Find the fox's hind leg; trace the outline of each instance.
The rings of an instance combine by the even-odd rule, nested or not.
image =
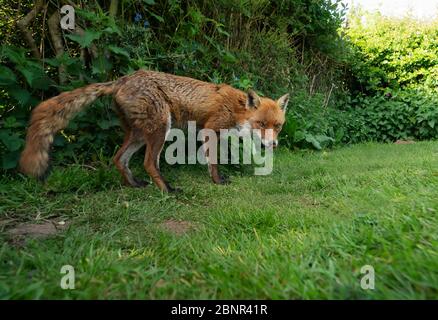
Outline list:
[[[115,96],[115,100],[118,104],[123,117],[129,120],[129,124],[135,132],[135,137],[141,136],[142,140],[146,143],[146,151],[144,161],[144,168],[158,188],[164,192],[170,192],[175,191],[165,180],[162,176],[159,169],[159,161],[161,152],[165,142],[166,136],[170,129],[171,125],[171,109],[167,97],[161,89],[157,88],[155,83],[152,80],[150,83],[144,80],[135,85],[126,86],[119,90]]]
[[[121,124],[125,132],[125,136],[123,144],[114,157],[113,161],[123,178],[125,184],[135,187],[143,187],[149,184],[147,181],[139,179],[134,176],[129,168],[129,162],[133,154],[139,150],[145,143],[144,138],[140,130],[132,128],[129,123],[126,119],[119,105],[114,101],[114,106],[120,118]]]
[[[143,187],[149,184],[147,182],[137,178],[134,176],[129,168],[129,162],[133,154],[139,150],[145,143],[144,138],[135,134],[134,130],[130,129],[126,130],[125,139],[123,144],[117,153],[113,160],[117,168],[121,174],[124,180],[125,184],[130,185],[134,187]]]
[[[161,152],[163,148],[165,142],[166,136],[170,129],[170,114],[166,115],[167,121],[161,125],[157,123],[156,128],[158,128],[152,131],[145,132],[145,138],[147,146],[144,162],[145,169],[159,189],[165,192],[174,192],[179,190],[172,187],[169,184],[162,176],[159,167],[159,161]]]

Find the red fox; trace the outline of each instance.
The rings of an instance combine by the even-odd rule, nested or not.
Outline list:
[[[20,160],[20,170],[24,173],[41,179],[45,177],[49,160],[49,151],[55,134],[66,127],[70,119],[79,111],[99,97],[105,95],[112,95],[115,107],[125,133],[124,141],[113,160],[124,180],[125,184],[137,187],[144,186],[148,183],[134,177],[129,168],[129,162],[132,155],[146,144],[144,168],[159,189],[165,192],[175,191],[162,176],[159,169],[159,157],[171,126],[184,127],[188,121],[196,121],[197,126],[214,130],[237,128],[260,129],[262,143],[268,147],[276,147],[278,143],[277,137],[285,121],[285,113],[289,98],[288,93],[275,101],[268,98],[260,98],[252,89],[245,93],[228,85],[209,83],[186,77],[178,76],[155,71],[139,70],[131,75],[125,76],[111,82],[93,84],[64,93],[42,102],[33,110],[27,134],[25,147]],[[210,164],[209,171],[213,182],[222,185],[225,181],[218,171],[217,164]],[[265,139],[265,129],[273,129],[273,135]]]

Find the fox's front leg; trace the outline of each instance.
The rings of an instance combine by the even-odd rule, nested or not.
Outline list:
[[[230,182],[229,178],[226,177],[220,174],[218,169],[218,165],[216,164],[210,164],[209,167],[210,176],[211,176],[214,183],[223,185],[224,184],[229,184]]]
[[[208,166],[209,173],[212,179],[215,184],[226,184],[230,181],[224,177],[225,176],[220,175],[218,168],[218,151],[217,153],[218,145],[217,133],[213,130],[208,128],[204,128],[202,132],[203,134],[203,145],[205,158]]]

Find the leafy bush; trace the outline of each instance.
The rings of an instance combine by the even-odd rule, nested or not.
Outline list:
[[[413,139],[420,140],[436,139],[438,136],[438,96],[419,90],[397,91],[393,94],[377,95],[369,97],[365,96],[359,96],[352,101],[353,105],[344,110],[338,110],[331,114],[330,117],[333,127],[338,128],[339,134],[342,138],[341,141],[345,143],[355,143],[367,141],[375,141],[392,142],[400,139],[405,140]]]
[[[281,136],[284,143],[290,148],[297,147],[314,148],[318,150],[329,146],[336,142],[336,135],[331,124],[327,119],[327,116],[330,111],[325,101],[325,97],[320,94],[309,96],[307,92],[301,91],[293,95],[289,104],[286,120]]]
[[[353,89],[362,92],[372,94],[390,89],[409,89],[423,87],[437,91],[438,77],[438,26],[436,22],[421,22],[409,17],[401,18],[389,18],[376,13],[372,14],[358,10],[351,15],[348,20],[348,26],[345,30],[345,34],[352,45],[352,54],[350,67],[353,79]]]
[[[438,26],[436,22],[421,22],[409,17],[401,18],[389,18],[376,13],[368,13],[356,8],[348,18],[347,26],[343,31],[346,40],[350,42],[349,53],[345,56],[346,66],[346,79],[351,93],[350,97],[330,113],[330,121],[333,127],[337,129],[342,142],[353,143],[373,140],[389,142],[401,139],[436,139],[438,135],[436,124],[438,120],[437,74],[438,66]]]

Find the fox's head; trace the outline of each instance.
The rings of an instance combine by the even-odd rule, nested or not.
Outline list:
[[[250,113],[250,117],[247,121],[246,125],[252,129],[259,129],[254,132],[259,132],[261,141],[264,146],[270,148],[276,148],[278,145],[278,136],[282,128],[285,121],[285,115],[287,106],[289,99],[289,94],[284,95],[275,101],[271,99],[262,97],[261,99],[253,90],[249,90],[247,96],[246,107]]]

